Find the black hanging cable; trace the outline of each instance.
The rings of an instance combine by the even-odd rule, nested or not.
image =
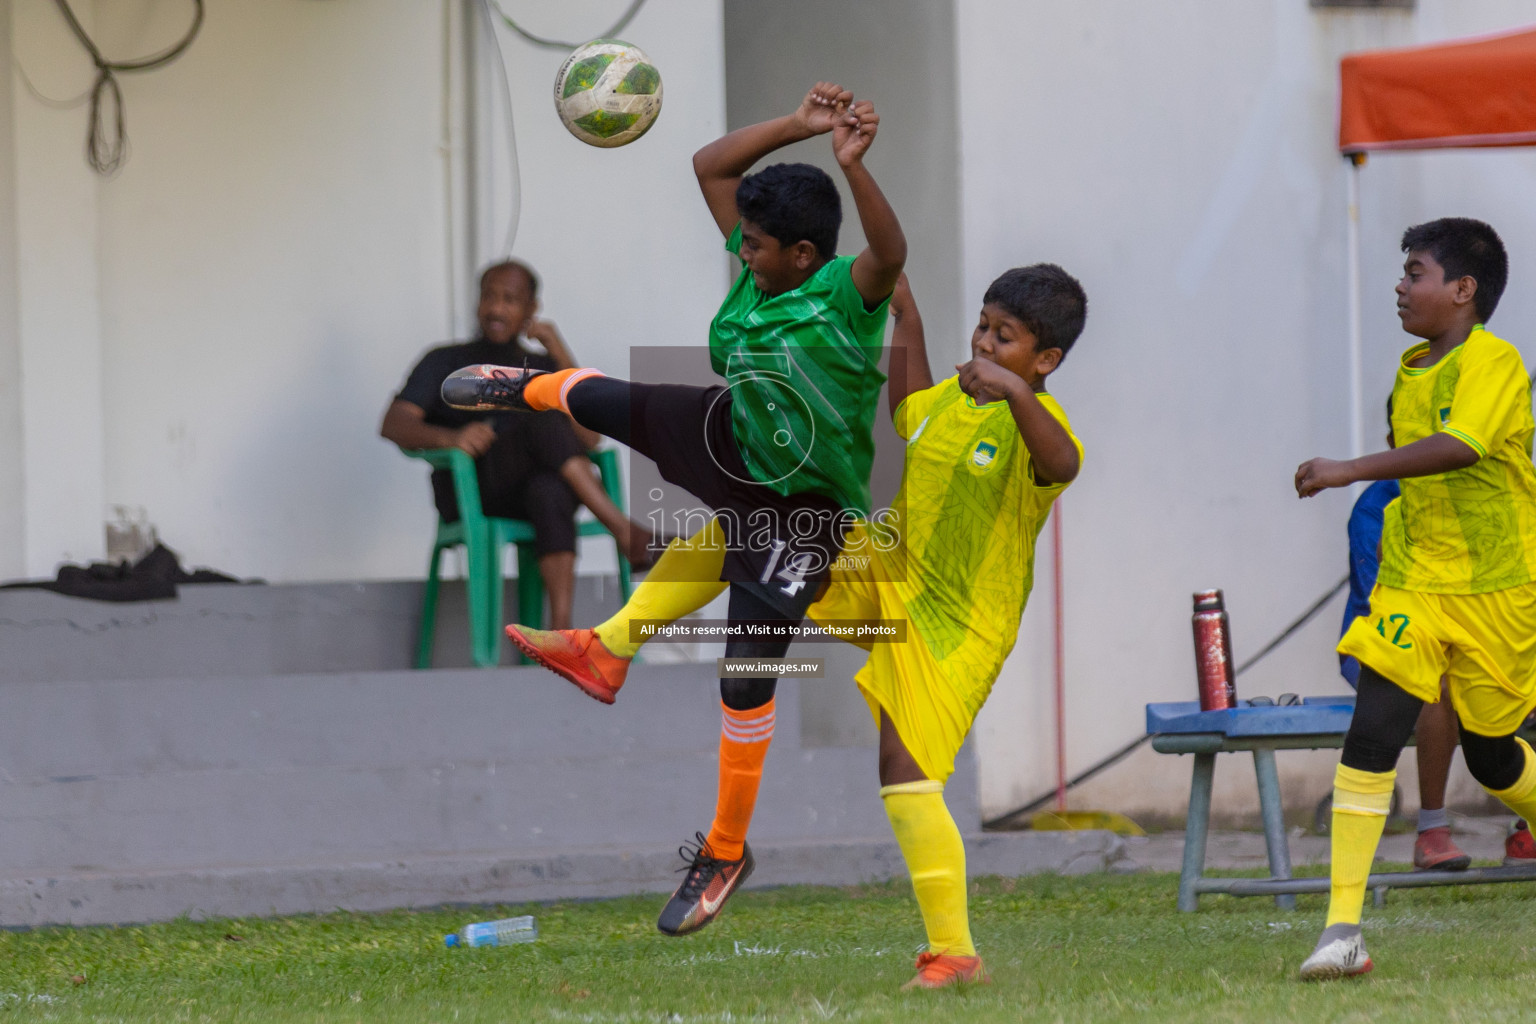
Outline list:
[[[127,61],[109,61],[85,31],[66,0],[54,1],[74,34],[87,51],[97,69],[96,81],[90,93],[90,124],[86,147],[88,164],[100,175],[116,174],[126,160],[128,147],[122,94],[115,73],[153,70],[174,61],[189,47],[199,32],[205,16],[204,0],[192,0],[194,7],[193,21],[183,38],[172,46],[156,54]],[[103,98],[110,99],[113,110],[111,129],[102,124]]]
[[[1239,676],[1281,645],[1314,617],[1348,586],[1350,578],[1346,575],[1268,643],[1234,669],[1234,677]],[[1065,789],[1071,789],[1120,762],[1152,738],[1152,734],[1144,734],[1066,782]],[[1006,828],[1025,815],[1036,810],[1055,798],[1057,790],[1052,790],[1022,805],[982,823],[984,829]]]
[[[554,49],[573,50],[583,42],[568,42],[541,37],[526,30],[513,20],[496,0],[495,4],[497,12],[505,23],[522,38],[535,45]],[[647,0],[632,0],[617,22],[606,31],[592,38],[612,38],[622,31],[635,16]]]
[[[1239,676],[1279,646],[1309,621],[1335,597],[1349,585],[1349,575],[1345,574],[1334,586],[1258,652],[1236,667],[1234,677]]]

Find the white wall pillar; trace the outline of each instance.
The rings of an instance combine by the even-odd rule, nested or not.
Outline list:
[[[21,501],[22,571],[31,576],[52,575],[59,562],[89,560],[104,555],[104,421],[102,409],[101,338],[97,249],[97,179],[84,160],[88,108],[57,109],[44,104],[13,78],[14,242],[21,470],[25,480]],[[40,0],[15,0],[11,6],[11,51],[42,94],[59,98],[79,95],[90,84],[92,65],[53,4]],[[77,4],[77,12],[88,31],[92,23],[92,7]]]
[[[16,203],[14,161],[14,96],[17,88],[12,64],[11,19],[9,15],[0,16],[0,579],[13,578],[23,574],[22,438],[19,389],[20,365],[16,310]]]

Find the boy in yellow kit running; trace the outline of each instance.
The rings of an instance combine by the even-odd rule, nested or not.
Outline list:
[[[1395,291],[1403,330],[1424,340],[1403,353],[1393,390],[1392,430],[1399,447],[1352,460],[1313,459],[1299,466],[1294,481],[1300,497],[1366,480],[1400,479],[1402,495],[1385,509],[1381,565],[1368,614],[1354,620],[1337,649],[1361,662],[1357,703],[1336,774],[1333,809],[1330,907],[1324,932],[1299,973],[1308,981],[1363,974],[1372,968],[1360,928],[1364,890],[1390,805],[1397,761],[1425,704],[1440,699],[1440,677],[1446,675],[1468,769],[1483,787],[1529,821],[1536,815],[1536,755],[1514,732],[1536,705],[1536,471],[1532,464],[1533,420],[1528,376],[1517,349],[1485,329],[1507,282],[1507,254],[1495,231],[1479,220],[1447,218],[1409,228],[1403,236],[1404,274]]]
[[[904,620],[905,642],[862,643],[872,654],[855,678],[878,724],[881,795],[906,863],[927,930],[928,946],[908,987],[935,988],[987,979],[968,927],[964,844],[941,794],[959,749],[1015,641],[1033,577],[1034,543],[1053,501],[1080,471],[1081,447],[1045,382],[1083,330],[1087,298],[1078,282],[1056,265],[1042,264],[1008,271],[990,285],[971,341],[972,357],[951,379],[932,384],[920,318],[903,276],[890,303],[895,326],[888,401],[897,431],[906,441],[904,476],[889,517],[880,518],[880,542],[861,524],[847,536],[825,593],[807,613],[817,623]],[[598,630],[602,661],[548,660],[538,648],[524,650],[565,677],[599,680],[616,692],[639,645],[630,635],[631,620],[671,621],[710,601],[725,584],[692,582],[711,579],[722,556],[718,528],[711,524],[693,538],[672,544],[652,572],[650,597],[634,600]]]

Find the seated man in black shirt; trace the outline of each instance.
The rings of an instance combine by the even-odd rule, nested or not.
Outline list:
[[[527,520],[534,525],[539,568],[549,600],[552,628],[570,627],[574,584],[575,536],[574,514],[581,503],[616,537],[628,560],[638,569],[649,565],[650,532],[624,515],[608,496],[585,452],[598,444],[600,436],[576,424],[563,411],[486,414],[466,413],[447,406],[440,397],[441,382],[453,371],[470,364],[491,363],[555,371],[576,365],[554,324],[536,319],[538,278],[521,262],[507,261],[484,270],[477,313],[481,336],[476,341],[433,348],[421,359],[386,412],[379,434],[405,449],[459,448],[475,458],[483,511],[490,516]],[[449,472],[433,471],[432,484],[436,506],[445,521],[457,520],[459,513]],[[524,335],[543,346],[548,355],[531,351],[521,343]]]

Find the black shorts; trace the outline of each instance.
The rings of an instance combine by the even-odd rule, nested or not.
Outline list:
[[[754,480],[742,456],[731,425],[731,394],[726,387],[631,384],[632,394],[631,445],[655,462],[663,479],[689,491],[712,510],[726,534],[727,548],[721,580],[743,587],[790,620],[799,622],[827,579],[845,535],[858,516],[828,496],[807,492],[784,495]]]

